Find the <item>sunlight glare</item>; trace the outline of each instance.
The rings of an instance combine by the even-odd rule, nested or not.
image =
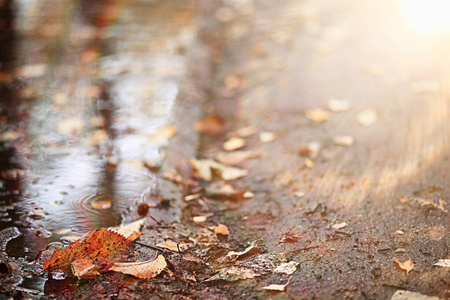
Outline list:
[[[401,3],[401,8],[405,15],[407,21],[419,32],[425,34],[441,34],[445,32],[450,32],[450,19],[449,15],[450,9],[450,0],[397,0]]]

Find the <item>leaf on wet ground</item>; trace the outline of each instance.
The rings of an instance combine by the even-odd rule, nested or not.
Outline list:
[[[149,279],[154,277],[158,275],[167,267],[167,263],[163,255],[159,255],[156,259],[142,262],[134,262],[118,263],[114,263],[109,270],[119,272],[126,274],[132,275],[139,278]]]
[[[92,231],[88,234],[86,238],[80,241],[72,242],[67,248],[61,249],[57,249],[49,260],[45,262],[44,269],[48,271],[59,269],[67,273],[70,272],[72,263],[79,259],[95,261],[95,264],[100,266],[102,270],[106,270],[119,255],[120,253],[131,245],[133,241],[126,238],[120,234],[104,228],[100,228]]]
[[[233,151],[241,148],[245,146],[246,143],[244,139],[237,137],[233,137],[229,139],[223,144],[223,149],[227,151]]]
[[[264,143],[268,143],[273,141],[278,138],[278,134],[274,132],[262,131],[261,133],[260,131],[259,137],[260,141]]]
[[[263,289],[267,290],[276,291],[284,291],[287,285],[289,284],[292,277],[291,275],[288,280],[286,284],[282,285],[278,284],[272,284],[268,286],[263,287]]]
[[[177,252],[182,252],[188,249],[188,246],[184,243],[178,243],[171,240],[167,240],[156,245],[156,246],[167,249]]]
[[[206,280],[206,282],[211,281],[220,280],[233,281],[253,278],[264,275],[270,272],[274,267],[274,261],[277,260],[276,255],[270,254],[261,254],[263,255],[253,256],[246,260],[241,261],[237,261],[234,266],[220,270],[217,274]]]
[[[327,101],[327,106],[330,111],[335,112],[343,112],[348,110],[351,108],[351,104],[350,101],[346,100],[336,99],[331,99]]]
[[[367,126],[369,126],[373,124],[377,121],[378,117],[378,116],[375,110],[371,109],[366,109],[357,114],[357,118],[356,116],[357,121],[360,125]]]
[[[275,273],[283,273],[289,275],[293,274],[296,270],[296,269],[299,264],[299,262],[291,261],[292,262],[284,263],[283,263],[276,267],[272,272]]]
[[[132,236],[136,232],[140,232],[141,229],[145,222],[145,218],[143,218],[128,224],[114,227],[110,227],[109,230],[111,230],[121,234],[131,240],[130,236]]]
[[[320,151],[321,147],[321,143],[317,141],[313,141],[306,144],[303,144],[299,146],[299,150],[298,151],[299,155],[303,156],[307,156],[311,158],[313,158],[317,157]]]
[[[392,260],[398,264],[400,268],[407,271],[407,275],[414,267],[414,264],[411,259],[408,260],[404,262],[403,263],[399,261],[395,256]]]
[[[398,197],[401,203],[406,203],[414,201],[419,203],[421,207],[422,206],[432,206],[446,213],[449,211],[443,206],[447,205],[447,202],[442,199],[439,199],[439,204],[437,204],[433,201],[430,199],[404,197],[400,195]]]
[[[354,140],[353,136],[347,135],[343,135],[341,136],[337,136],[333,137],[333,143],[340,146],[349,146],[353,145],[354,141]]]
[[[230,233],[228,227],[222,224],[218,224],[216,228],[215,229],[215,233],[218,237],[223,236],[227,236],[228,240],[230,240]]]
[[[434,296],[428,296],[417,292],[413,292],[404,290],[397,290],[393,295],[391,298],[391,300],[438,300],[441,298]]]
[[[213,177],[213,170],[220,177],[224,180],[228,181],[229,180],[234,180],[248,175],[248,171],[240,168],[232,167],[207,159],[203,159],[199,160],[195,159],[191,159],[191,162],[198,172],[201,178],[206,181],[211,181]]]
[[[253,241],[249,247],[248,247],[244,250],[239,252],[231,251],[224,257],[224,261],[225,259],[234,260],[239,260],[246,259],[252,256],[257,254],[258,249],[258,245],[257,241]]]
[[[228,165],[236,165],[246,160],[259,157],[261,154],[260,152],[252,151],[235,151],[231,152],[221,152],[216,155],[216,160],[221,163]]]
[[[338,230],[346,227],[347,225],[347,223],[345,222],[341,222],[343,223],[339,223],[332,225],[332,228]]]
[[[329,112],[319,108],[317,109],[308,110],[305,112],[305,116],[309,119],[315,122],[321,123],[326,121],[329,120],[330,116],[330,114]]]
[[[200,119],[195,122],[194,127],[197,132],[204,133],[210,135],[218,135],[222,133],[224,129],[225,125],[225,121],[223,119],[216,115],[211,115],[204,118]]]
[[[71,270],[73,275],[79,278],[89,278],[97,276],[95,275],[100,275],[99,271],[100,267],[99,265],[95,264],[93,260],[86,258],[82,258],[75,260],[71,265]]]
[[[435,262],[434,266],[446,267],[450,268],[450,259],[440,259],[436,264]]]

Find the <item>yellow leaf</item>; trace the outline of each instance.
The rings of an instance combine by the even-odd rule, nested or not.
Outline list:
[[[395,257],[394,256],[393,261],[397,263],[401,269],[403,269],[407,271],[407,275],[414,267],[414,264],[411,259],[402,263]]]

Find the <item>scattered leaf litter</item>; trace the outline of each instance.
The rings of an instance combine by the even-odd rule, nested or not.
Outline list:
[[[246,160],[256,158],[260,156],[260,152],[254,151],[235,151],[231,152],[221,152],[217,154],[215,158],[218,162],[229,165],[236,165]]]
[[[259,137],[261,142],[266,143],[274,141],[278,136],[277,134],[273,132],[263,131],[261,133],[260,131]]]
[[[413,268],[414,268],[414,264],[411,259],[408,260],[404,262],[403,263],[399,261],[395,256],[392,260],[398,264],[400,268],[406,270],[408,275]]]
[[[229,241],[230,237],[230,233],[228,227],[222,224],[218,224],[218,225],[215,229],[215,234],[218,236],[227,236]]]
[[[288,280],[286,284],[282,285],[276,284],[272,284],[268,286],[263,287],[263,289],[274,291],[284,291],[287,285],[289,284],[292,277],[291,275]]]
[[[435,262],[434,266],[446,267],[450,268],[450,259],[440,259],[436,264]]]
[[[163,255],[159,255],[156,259],[142,262],[114,263],[112,267],[108,270],[119,272],[126,274],[132,275],[139,278],[149,279],[154,277],[161,273],[166,267],[167,263]]]
[[[246,170],[228,166],[223,164],[218,163],[212,160],[207,159],[199,160],[195,159],[191,159],[191,162],[198,172],[201,178],[206,181],[211,181],[213,177],[213,170],[220,177],[224,180],[228,181],[237,179],[248,175],[248,171]]]
[[[292,275],[296,270],[296,269],[299,264],[299,262],[291,261],[292,262],[284,263],[283,263],[276,267],[272,272],[275,273],[284,273],[282,274]]]
[[[108,228],[110,229],[108,230],[114,231],[121,234],[126,237],[132,236],[131,235],[135,232],[140,232],[141,229],[145,222],[145,218],[143,218],[128,224]]]
[[[231,251],[227,254],[225,258],[232,260],[245,259],[246,259],[256,254],[257,254],[258,246],[258,245],[257,241],[253,241],[249,247],[248,247],[244,250],[239,252]]]
[[[343,223],[339,223],[332,225],[332,228],[338,230],[346,227],[347,225],[347,223],[345,222],[341,222]]]
[[[178,243],[171,240],[168,240],[157,244],[156,246],[167,249],[177,252],[182,252],[188,249],[188,246],[184,243]]]
[[[327,106],[330,111],[335,112],[343,112],[348,110],[351,109],[351,105],[350,101],[346,100],[335,99],[331,99],[327,101]]]
[[[413,201],[417,202],[421,205],[419,206],[432,206],[446,213],[449,211],[443,206],[447,205],[447,202],[442,199],[439,199],[439,204],[437,204],[433,201],[429,199],[415,198],[406,197],[402,197],[400,194],[398,197],[401,203],[407,203]]]
[[[434,296],[429,296],[421,294],[417,292],[413,292],[404,290],[397,290],[393,295],[391,298],[391,300],[438,300],[441,298]]]
[[[305,116],[309,119],[315,122],[321,123],[326,121],[329,120],[330,116],[329,112],[326,111],[322,109],[311,109],[313,110],[308,110],[305,112]]]
[[[378,117],[376,111],[372,109],[368,109],[361,111],[357,116],[357,122],[361,125],[365,126],[369,126],[373,124],[377,121]]]
[[[246,143],[244,139],[237,137],[233,137],[226,141],[223,145],[223,149],[227,151],[233,151],[241,148],[245,146]]]
[[[340,146],[349,146],[353,145],[354,141],[354,140],[353,136],[347,135],[343,135],[341,136],[337,136],[333,137],[333,143]]]

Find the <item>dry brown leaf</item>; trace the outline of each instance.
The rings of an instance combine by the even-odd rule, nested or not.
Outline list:
[[[188,249],[188,246],[184,243],[178,243],[171,240],[166,240],[168,241],[165,241],[156,245],[156,246],[167,249],[177,252],[182,252]]]
[[[207,220],[207,216],[195,216],[192,218],[193,222],[198,223],[202,223],[206,221]]]
[[[330,116],[329,112],[326,111],[322,109],[311,109],[313,110],[308,110],[305,112],[305,116],[309,119],[316,122],[321,123],[326,121],[329,120]]]
[[[413,292],[404,290],[397,290],[392,296],[390,300],[440,300],[440,298],[436,296],[430,296],[422,294],[417,292]]]
[[[276,267],[272,272],[275,273],[281,273],[289,275],[293,274],[296,270],[296,269],[299,264],[299,262],[292,261],[288,263],[283,263]]]
[[[248,175],[248,171],[246,170],[228,166],[223,164],[218,163],[212,160],[207,159],[199,160],[195,159],[191,159],[191,162],[198,172],[201,178],[206,181],[211,181],[213,176],[213,170],[224,180],[228,181],[229,180],[234,180]]]
[[[246,259],[252,256],[257,254],[258,246],[258,245],[257,241],[253,241],[249,247],[248,247],[244,250],[240,252],[231,251],[223,258],[226,259],[235,260],[242,259]]]
[[[99,271],[100,267],[100,266],[95,264],[91,259],[83,258],[82,258],[75,260],[71,265],[71,270],[73,275],[79,278],[91,278],[97,275],[100,275]]]
[[[408,260],[404,262],[403,263],[399,261],[395,256],[392,260],[398,264],[400,268],[406,270],[408,275],[413,268],[414,268],[414,264],[411,259]]]
[[[62,249],[57,249],[53,254],[51,258],[45,262],[44,269],[48,271],[59,269],[67,273],[71,270],[71,264],[78,259],[89,259],[96,262],[96,264],[101,266],[104,271],[117,257],[121,251],[129,247],[134,242],[117,233],[104,228],[100,228],[90,232],[84,240],[73,242],[66,248]]]
[[[236,137],[233,137],[226,141],[223,145],[223,149],[227,151],[233,151],[243,147],[246,143],[244,139]]]
[[[225,126],[225,122],[223,119],[216,115],[213,115],[200,119],[195,122],[194,127],[196,131],[201,133],[205,133],[209,135],[218,135],[222,133]]]
[[[335,99],[331,99],[327,101],[327,106],[330,111],[335,112],[343,112],[348,110],[351,108],[351,104],[350,101],[346,100]]]
[[[304,158],[303,160],[306,167],[310,169],[312,169],[314,166],[314,162],[310,159],[308,158]]]
[[[401,203],[407,203],[413,201],[419,202],[420,206],[432,206],[446,213],[449,211],[443,206],[447,205],[446,201],[442,200],[444,199],[439,199],[439,204],[433,203],[435,202],[429,199],[418,198],[402,197],[400,194],[398,197]]]
[[[216,155],[216,160],[221,163],[229,165],[236,165],[246,160],[259,157],[260,156],[260,152],[252,151],[235,151],[231,152],[221,152]]]
[[[357,116],[357,122],[361,125],[365,126],[369,126],[375,123],[376,122],[378,117],[376,111],[372,109],[368,109],[361,111]]]
[[[161,273],[165,269],[167,265],[165,258],[160,254],[156,259],[148,261],[140,262],[118,263],[114,263],[112,267],[108,270],[119,272],[126,274],[132,275],[139,278],[149,279],[154,277]]]
[[[288,282],[285,284],[284,285],[272,284],[268,286],[263,287],[263,289],[274,291],[284,291],[287,285],[289,284],[292,277],[293,276],[289,277]]]
[[[222,235],[223,236],[228,236],[228,241],[230,238],[230,233],[228,227],[222,224],[218,224],[218,225],[215,229],[215,234],[218,236]]]
[[[333,137],[333,143],[337,145],[344,146],[349,146],[353,144],[354,143],[354,139],[353,136],[348,135],[345,135],[341,136],[337,136]]]

